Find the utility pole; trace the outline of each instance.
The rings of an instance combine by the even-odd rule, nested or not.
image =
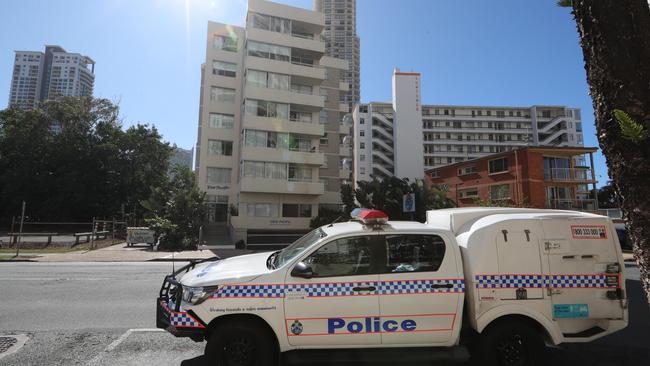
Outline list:
[[[16,248],[17,249],[16,253],[16,257],[20,256],[19,255],[21,238],[23,229],[24,218],[25,214],[26,205],[25,201],[22,201],[22,210],[20,223],[19,230],[18,240]]]

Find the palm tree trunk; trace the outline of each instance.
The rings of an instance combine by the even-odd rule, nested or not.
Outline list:
[[[595,112],[596,129],[600,147],[605,156],[610,175],[622,200],[622,210],[627,223],[634,250],[634,255],[640,269],[643,287],[650,303],[650,139],[636,143],[622,137],[619,125],[613,114],[613,109],[621,109],[646,128],[650,127],[650,11],[647,0],[573,0],[572,5],[584,57],[586,73]]]

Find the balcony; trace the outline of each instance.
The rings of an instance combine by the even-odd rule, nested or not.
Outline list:
[[[309,94],[292,90],[283,90],[259,87],[247,86],[246,89],[246,97],[252,99],[271,101],[292,104],[296,104],[310,107],[314,111],[318,111],[324,107],[324,97],[319,95]]]
[[[267,117],[262,117],[250,115],[243,115],[243,128],[279,132],[287,132],[296,134],[318,136],[324,136],[324,126],[318,123],[308,122],[293,121],[286,119]]]
[[[351,126],[351,124],[344,123],[340,123],[339,132],[339,133],[344,134],[350,134]]]
[[[325,43],[318,39],[296,36],[297,33],[291,34],[275,32],[251,27],[247,28],[247,38],[254,41],[262,42],[282,46],[301,49],[319,53],[321,54],[325,52]]]
[[[240,192],[268,193],[291,194],[316,195],[322,195],[324,191],[324,185],[320,182],[312,182],[294,181],[275,179],[269,179],[245,176],[241,177],[240,186]]]
[[[556,199],[552,200],[547,200],[545,208],[553,209],[568,210],[588,212],[597,212],[598,210],[595,200],[591,199],[578,200],[574,199]]]
[[[351,149],[350,145],[340,145],[339,150],[339,155],[342,156],[348,157],[351,156]]]
[[[588,169],[562,168],[552,168],[544,170],[544,181],[563,182],[595,182],[593,171]]]
[[[258,161],[267,161],[302,164],[309,165],[315,165],[319,166],[325,163],[325,154],[318,152],[316,148],[312,150],[289,150],[274,148],[265,148],[244,146],[241,155],[243,160]]]
[[[309,60],[295,57],[291,62],[269,59],[258,57],[248,57],[246,67],[250,69],[280,73],[298,76],[305,78],[314,80],[317,83],[325,79],[325,69],[312,61],[308,64]]]

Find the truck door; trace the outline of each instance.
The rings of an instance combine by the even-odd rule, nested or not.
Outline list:
[[[379,251],[376,232],[371,234],[336,239],[325,243],[315,251],[301,260],[312,267],[314,276],[309,279],[291,276],[290,268],[285,279],[285,296],[284,301],[286,333],[290,344],[298,346],[311,345],[357,346],[378,345],[381,341],[380,334],[374,331],[374,326],[379,318],[379,306],[377,294],[379,289],[377,269]]]
[[[386,233],[379,236],[379,241],[384,249],[383,262],[379,278],[380,284],[379,302],[381,317],[381,344],[403,344],[448,345],[455,339],[455,331],[462,321],[462,305],[464,294],[464,283],[462,269],[456,257],[458,253],[452,243],[446,243],[441,236],[429,234],[394,234]]]
[[[564,333],[578,333],[593,326],[595,322],[580,322],[575,319],[621,319],[625,316],[619,300],[607,298],[624,289],[625,283],[620,283],[620,275],[615,268],[620,270],[618,253],[613,236],[617,234],[610,231],[610,227],[604,219],[581,219],[560,220],[552,219],[542,220],[545,237],[542,241],[543,249],[548,261],[547,287],[552,299],[551,313],[554,319],[559,322]]]

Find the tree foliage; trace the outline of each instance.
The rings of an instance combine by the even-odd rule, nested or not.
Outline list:
[[[37,220],[60,221],[89,221],[94,217],[120,217],[123,205],[126,212],[139,211],[138,203],[150,195],[151,187],[159,185],[166,179],[170,149],[169,145],[161,141],[161,136],[154,126],[138,124],[123,131],[118,106],[106,99],[76,98],[68,97],[46,102],[39,108],[25,111],[13,108],[0,111],[0,219],[4,225],[11,216],[19,214],[22,200],[26,201],[28,216]]]
[[[627,113],[619,109],[614,109],[613,113],[619,124],[621,131],[621,135],[626,139],[637,143],[643,140],[647,137],[647,131],[643,125],[638,123],[631,118]]]
[[[607,184],[599,188],[597,193],[599,208],[620,208],[620,197],[619,197],[613,182],[609,181]]]
[[[205,193],[200,191],[197,184],[195,175],[187,166],[177,165],[172,169],[171,179],[153,188],[149,198],[140,203],[146,210],[147,222],[160,238],[160,249],[167,250],[179,250],[196,249],[199,242],[199,229],[205,217],[206,212],[204,203]]]

